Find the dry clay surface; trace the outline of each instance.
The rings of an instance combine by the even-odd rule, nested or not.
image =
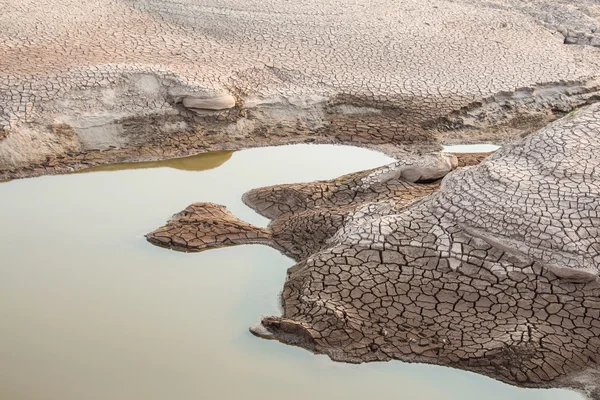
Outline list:
[[[210,247],[259,242],[273,246],[299,262],[288,271],[281,297],[283,316],[267,317],[251,329],[256,335],[307,348],[340,361],[363,362],[396,359],[445,365],[478,372],[510,383],[530,387],[563,386],[577,388],[593,399],[600,399],[600,239],[600,105],[593,105],[555,122],[539,132],[500,149],[476,166],[456,168],[457,160],[451,155],[401,161],[378,169],[345,176],[333,181],[275,186],[252,190],[243,197],[247,204],[273,221],[267,230],[243,223],[215,204],[195,204],[185,214],[205,215],[216,207],[229,225],[243,224],[243,230],[217,237],[214,225],[176,217],[168,225],[148,235],[151,242],[188,251],[199,251]],[[440,185],[435,179],[445,175]]]
[[[100,163],[168,158],[206,151],[298,142],[343,142],[378,148],[396,156],[412,144],[418,144],[422,150],[435,148],[437,141],[467,141],[511,139],[596,98],[598,88],[598,52],[595,36],[599,6],[591,0],[578,2],[522,1],[504,0],[483,2],[431,0],[320,1],[144,0],[0,0],[0,179],[57,173]]]

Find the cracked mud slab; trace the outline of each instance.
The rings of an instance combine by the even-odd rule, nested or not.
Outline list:
[[[156,245],[186,252],[192,252],[238,244],[259,243],[267,243],[273,234],[268,230],[258,228],[239,220],[223,206],[211,203],[198,203],[189,206],[181,212],[173,216],[168,225],[147,235],[147,240]]]
[[[600,105],[592,105],[554,123],[535,134],[500,149],[478,165],[450,171],[458,165],[454,157],[414,159],[324,182],[284,185],[252,190],[244,196],[245,203],[272,220],[267,243],[299,261],[289,270],[281,297],[283,316],[266,317],[250,330],[257,335],[299,346],[344,362],[399,360],[439,364],[478,372],[512,384],[530,387],[573,387],[596,399],[600,399],[599,377],[600,341],[600,178],[599,137]],[[439,188],[437,181],[414,179],[410,168],[438,173],[416,175],[443,179]],[[211,234],[201,224],[191,223],[185,227],[203,235]],[[152,242],[159,230],[148,235]]]

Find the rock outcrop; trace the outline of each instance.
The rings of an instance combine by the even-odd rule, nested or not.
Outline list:
[[[256,335],[307,348],[340,361],[363,362],[395,359],[440,364],[478,372],[510,383],[533,387],[567,386],[579,389],[594,399],[600,399],[600,278],[600,129],[600,105],[592,105],[562,119],[524,139],[503,147],[476,166],[456,169],[438,183],[415,183],[402,179],[409,161],[324,182],[278,186],[253,190],[244,196],[245,203],[273,220],[263,240],[299,262],[289,270],[281,297],[283,316],[265,318],[250,330]],[[189,231],[211,233],[214,228],[192,221],[184,223]],[[148,236],[153,242],[160,230]]]

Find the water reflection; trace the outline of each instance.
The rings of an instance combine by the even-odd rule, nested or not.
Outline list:
[[[158,161],[140,162],[133,162],[109,164],[98,165],[93,167],[77,171],[74,173],[83,173],[109,171],[134,170],[140,169],[163,168],[172,168],[187,171],[202,171],[217,168],[230,159],[234,151],[217,151],[213,152],[203,153],[193,156]]]
[[[171,168],[184,171],[203,171],[212,169],[220,166],[231,158],[233,151],[214,151],[187,157],[156,161],[140,162],[129,162],[109,164],[103,164],[73,172],[73,174],[79,174],[86,173],[145,169],[162,168]],[[0,183],[10,182],[12,180],[0,180]]]

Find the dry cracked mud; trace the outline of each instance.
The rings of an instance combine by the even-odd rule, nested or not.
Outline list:
[[[598,348],[600,335],[598,147],[600,112],[595,104],[600,92],[600,7],[596,0],[430,0],[319,1],[225,0],[0,0],[0,180],[65,172],[105,163],[166,159],[209,151],[303,142],[352,144],[377,149],[402,160],[385,168],[353,174],[333,181],[279,186],[251,191],[244,198],[249,205],[273,220],[268,230],[252,227],[215,204],[194,204],[147,238],[154,243],[188,252],[242,243],[265,243],[299,261],[289,272],[282,295],[283,317],[265,317],[253,332],[350,362],[396,359],[434,363],[472,370],[521,386],[570,386],[599,400]],[[440,143],[508,142],[519,139],[478,164],[482,156],[424,155],[439,150]]]
[[[596,101],[598,94],[599,51],[596,34],[600,9],[595,1],[506,0],[484,1],[461,0],[403,1],[378,0],[367,3],[353,0],[287,2],[264,0],[181,0],[35,0],[0,0],[0,180],[70,171],[102,163],[155,160],[189,155],[209,150],[233,150],[250,147],[303,142],[353,144],[375,148],[394,156],[438,150],[440,142],[509,141],[543,126],[579,106]]]
[[[272,221],[267,230],[241,222],[218,205],[197,203],[146,238],[151,242],[189,252],[245,243],[263,243],[274,247],[299,262],[289,269],[281,296],[283,316],[264,317],[251,331],[257,335],[329,355],[334,360],[349,362],[385,361],[393,359],[439,364],[478,372],[512,384],[529,387],[574,387],[594,399],[600,399],[600,238],[600,104],[588,106],[523,139],[502,148],[475,166],[457,168],[456,156],[446,155],[408,158],[385,167],[344,176],[330,181],[284,185],[255,189],[244,195],[245,203]]]

